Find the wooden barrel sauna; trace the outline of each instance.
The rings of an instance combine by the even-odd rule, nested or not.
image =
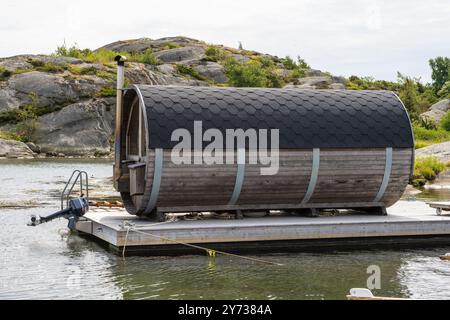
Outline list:
[[[130,214],[149,216],[161,212],[304,210],[353,208],[383,213],[402,196],[412,173],[414,162],[414,140],[410,120],[403,104],[393,92],[381,91],[349,91],[244,88],[185,87],[134,85],[123,92],[119,145],[116,139],[116,156],[121,166],[115,175],[115,184]],[[171,158],[171,150],[179,142],[170,140],[175,129],[183,128],[194,135],[194,121],[202,121],[203,130],[214,128],[225,134],[227,129],[279,129],[279,171],[273,175],[261,175],[261,164],[249,164],[249,149],[238,151],[246,157],[246,163],[222,164],[175,164]]]

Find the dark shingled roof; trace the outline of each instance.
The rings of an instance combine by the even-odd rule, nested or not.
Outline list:
[[[386,91],[348,91],[244,88],[188,87],[138,85],[131,88],[140,92],[147,111],[148,126],[150,133],[150,148],[171,148],[178,142],[171,142],[172,131],[179,128],[186,128],[193,134],[193,122],[200,119],[203,123],[203,130],[218,128],[224,135],[226,129],[280,129],[280,149],[321,148],[412,148],[414,144],[410,121],[404,106],[394,93]]]

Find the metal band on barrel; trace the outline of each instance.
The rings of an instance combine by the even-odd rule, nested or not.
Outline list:
[[[302,199],[302,204],[304,204],[308,203],[314,192],[317,183],[319,171],[320,163],[320,150],[319,148],[315,148],[314,150],[313,148],[313,156],[312,171],[309,185],[307,191],[303,200]]]
[[[383,180],[378,193],[374,200],[374,202],[380,202],[384,195],[388,185],[390,178],[392,170],[393,154],[393,150],[390,146],[389,148],[386,148],[386,157],[385,170]]]
[[[164,154],[163,149],[155,149],[155,159],[154,174],[153,179],[152,188],[149,201],[147,206],[145,210],[145,214],[149,214],[155,209],[159,194],[161,182],[163,165],[163,156]]]
[[[238,165],[236,179],[234,190],[231,198],[228,205],[235,205],[237,202],[239,198],[242,189],[243,181],[244,183],[245,170],[246,150],[244,149],[238,149],[237,154],[237,163]]]

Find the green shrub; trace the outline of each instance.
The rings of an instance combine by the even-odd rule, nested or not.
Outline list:
[[[306,71],[308,70],[304,69],[297,68],[293,70],[292,69],[286,80],[288,82],[293,82],[295,83],[297,79],[302,78],[304,78],[306,75]]]
[[[28,142],[33,141],[34,135],[37,128],[37,120],[39,113],[39,103],[37,95],[35,93],[30,95],[31,103],[17,109],[17,116],[18,122],[14,130],[15,135],[23,142]]]
[[[283,60],[282,58],[282,62],[284,66],[287,70],[293,70],[298,67],[297,66],[296,62],[289,56],[286,56]]]
[[[359,77],[354,75],[349,77],[347,84],[347,89],[352,90],[379,90],[398,91],[400,87],[399,83],[382,80],[376,80],[371,77]]]
[[[276,69],[267,69],[266,72],[267,83],[267,87],[272,88],[280,88],[284,87],[285,83],[284,79],[281,76]]]
[[[444,163],[437,158],[432,156],[427,157],[421,157],[416,159],[415,164],[413,177],[411,182],[414,186],[419,187],[424,185],[428,181],[432,181],[436,178],[438,174],[442,172],[448,168],[447,164]]]
[[[15,129],[17,137],[19,137],[19,140],[23,142],[32,142],[34,139],[34,135],[37,128],[37,118],[29,118],[24,120],[23,120],[17,124]]]
[[[35,68],[39,68],[44,66],[45,64],[45,62],[41,60],[39,60],[31,59],[27,61]]]
[[[88,49],[83,50],[79,49],[76,44],[70,47],[67,47],[65,43],[61,46],[58,46],[55,52],[56,57],[57,56],[70,57],[81,59],[92,52]]]
[[[136,53],[128,54],[128,60],[132,62],[136,62],[141,63],[152,65],[157,65],[161,64],[161,63],[158,58],[156,58],[151,49],[147,49],[145,52],[141,53]]]
[[[239,87],[267,87],[268,83],[267,77],[265,72],[262,67],[260,62],[254,60],[243,62],[245,61],[238,61],[232,58],[228,58],[224,64],[225,72],[228,78],[228,82],[230,86]]]
[[[232,58],[227,59],[224,64],[225,72],[228,78],[228,85],[236,87],[281,87],[285,84],[282,78],[278,73],[275,64],[269,57],[258,57],[248,61],[238,61]]]
[[[4,81],[8,79],[12,74],[12,72],[8,70],[1,66],[0,67],[0,81]]]
[[[85,62],[106,64],[114,61],[114,59],[119,53],[114,51],[103,48],[95,51],[88,49],[79,49],[76,44],[68,48],[65,43],[61,46],[57,47],[56,51],[55,51],[54,55],[58,56],[71,57],[79,59],[85,61]]]
[[[282,58],[281,61],[286,69],[291,71],[289,75],[286,77],[285,81],[288,82],[293,82],[295,83],[298,78],[302,78],[306,76],[306,71],[310,69],[310,66],[299,56],[297,57],[297,61],[294,61],[290,56],[286,56],[283,60]]]
[[[214,62],[218,62],[224,59],[225,59],[226,55],[224,50],[220,48],[213,46],[209,46],[205,51],[206,58],[205,60]]]
[[[207,80],[204,76],[200,75],[196,70],[189,66],[182,64],[176,64],[176,69],[179,73],[183,75],[187,75],[192,77],[196,79],[204,81]]]
[[[450,111],[448,111],[441,120],[440,124],[442,128],[450,133]]]
[[[302,58],[299,55],[297,58],[297,64],[298,68],[306,70],[309,69],[311,69],[310,65]]]

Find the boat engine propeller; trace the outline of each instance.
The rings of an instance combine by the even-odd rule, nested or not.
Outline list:
[[[88,199],[83,196],[78,198],[70,199],[68,203],[68,207],[52,214],[44,217],[40,216],[38,217],[34,215],[31,216],[31,220],[28,224],[28,226],[35,226],[60,218],[64,218],[68,219],[68,228],[71,230],[75,230],[76,223],[80,217],[82,217],[89,209],[89,203]]]

